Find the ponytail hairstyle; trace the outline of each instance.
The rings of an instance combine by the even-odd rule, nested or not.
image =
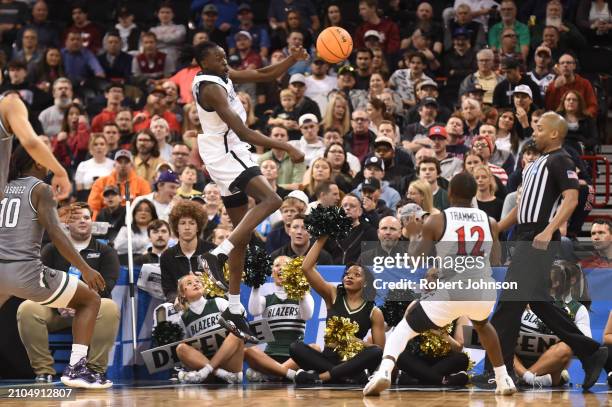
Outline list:
[[[11,158],[9,167],[9,171],[8,182],[12,181],[18,178],[22,173],[30,168],[35,165],[35,161],[29,154],[21,144],[13,152]]]

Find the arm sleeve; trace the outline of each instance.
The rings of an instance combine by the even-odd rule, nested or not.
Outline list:
[[[263,314],[265,307],[265,298],[259,294],[259,288],[252,288],[251,294],[249,298],[248,307],[248,311],[251,315],[256,316]]]
[[[303,298],[299,302],[299,310],[300,318],[306,321],[312,318],[314,310],[314,300],[310,292],[307,292]]]
[[[579,330],[587,337],[592,338],[592,334],[590,324],[590,317],[587,310],[585,306],[581,306],[577,311],[575,319],[575,323]]]
[[[110,298],[113,287],[114,287],[119,276],[120,265],[118,256],[115,250],[108,246],[104,246],[104,249],[101,254],[100,270],[98,270],[104,279],[106,284],[105,290],[101,294],[102,297]]]

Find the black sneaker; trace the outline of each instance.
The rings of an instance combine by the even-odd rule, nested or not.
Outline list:
[[[105,373],[99,373],[97,372],[93,374],[96,377],[97,381],[97,385],[94,386],[94,388],[100,388],[105,389],[113,386],[113,382],[107,378]]]
[[[260,342],[250,328],[248,322],[243,314],[235,314],[231,313],[229,307],[221,314],[218,320],[219,324],[233,334],[244,341],[246,343],[255,345],[260,343]]]
[[[38,374],[40,375],[36,375],[35,380],[36,383],[43,383],[45,384],[54,382],[53,381],[53,375],[49,374]]]
[[[607,359],[608,355],[608,347],[601,347],[591,355],[583,360],[581,360],[583,368],[585,375],[584,380],[582,386],[583,390],[587,390],[591,388],[596,382],[603,367]]]
[[[313,371],[307,371],[299,369],[294,377],[294,383],[296,384],[309,385],[320,384],[323,382],[319,379],[319,375]]]
[[[215,255],[209,252],[200,255],[200,261],[203,272],[207,274],[212,281],[220,288],[225,291],[229,291],[229,285],[224,276],[224,266],[227,264],[228,256],[222,253]]]
[[[64,370],[61,379],[61,381],[65,386],[79,388],[99,388],[98,378],[96,377],[96,373],[87,367],[87,362],[86,358],[81,358],[81,360],[74,365],[67,365]]]
[[[450,386],[465,386],[469,382],[469,378],[468,374],[464,371],[459,371],[461,372],[454,373],[444,377],[442,383],[443,385]]]
[[[470,382],[478,388],[488,390],[494,390],[498,387],[495,379],[495,375],[493,371],[484,371],[482,374],[473,376]],[[514,383],[519,383],[519,379],[514,370],[508,372],[509,377],[511,378]]]
[[[401,386],[415,386],[419,384],[419,383],[418,379],[417,379],[405,372],[400,370],[397,376],[396,383],[397,384]]]
[[[607,376],[607,381],[608,385],[612,387],[612,372],[609,372]]]

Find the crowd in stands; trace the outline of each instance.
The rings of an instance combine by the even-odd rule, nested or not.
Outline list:
[[[17,91],[29,108],[31,123],[74,179],[74,195],[60,207],[87,202],[91,219],[103,225],[95,236],[113,247],[121,264],[127,264],[127,236],[131,233],[135,264],[161,263],[163,293],[171,303],[180,291],[176,281],[197,268],[196,256],[211,249],[229,235],[233,227],[216,187],[199,157],[197,138],[202,132],[190,85],[199,68],[190,51],[193,45],[212,40],[225,49],[232,70],[257,69],[284,59],[290,46],[304,46],[310,56],[270,83],[236,85],[237,93],[247,112],[247,126],[273,138],[290,142],[305,153],[305,163],[293,163],[285,152],[253,147],[264,176],[283,200],[281,208],[258,227],[253,240],[274,257],[306,255],[313,243],[303,221],[312,207],[341,205],[354,224],[347,239],[327,242],[318,257],[318,264],[347,264],[360,258],[362,241],[379,241],[379,250],[391,254],[395,243],[406,239],[403,229],[407,219],[441,211],[449,206],[447,190],[451,177],[464,170],[474,175],[479,188],[474,204],[499,222],[517,202],[524,167],[540,156],[531,138],[538,120],[545,111],[556,111],[566,119],[569,129],[564,148],[574,160],[580,182],[580,202],[563,232],[567,240],[575,240],[592,208],[594,192],[591,164],[580,157],[595,153],[605,141],[606,93],[598,74],[612,72],[606,62],[612,61],[612,5],[611,1],[415,0],[341,0],[335,1],[281,0],[105,1],[85,2],[3,0],[0,6],[0,64],[5,72],[0,91]],[[335,66],[318,56],[314,47],[318,33],[330,26],[341,26],[350,32],[355,45],[350,59]],[[611,267],[612,253],[611,223],[602,220],[590,230],[596,253],[582,262],[585,267]],[[132,226],[126,226],[126,200],[132,201]],[[24,302],[23,313],[40,312]],[[36,373],[51,374],[46,364]],[[512,230],[502,238],[512,240]]]

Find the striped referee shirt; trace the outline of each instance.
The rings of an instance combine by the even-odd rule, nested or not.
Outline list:
[[[575,166],[568,153],[561,148],[541,156],[523,171],[522,193],[518,206],[518,224],[541,223],[539,224],[549,223],[555,215],[562,199],[562,192],[569,189],[579,189],[578,177]]]

